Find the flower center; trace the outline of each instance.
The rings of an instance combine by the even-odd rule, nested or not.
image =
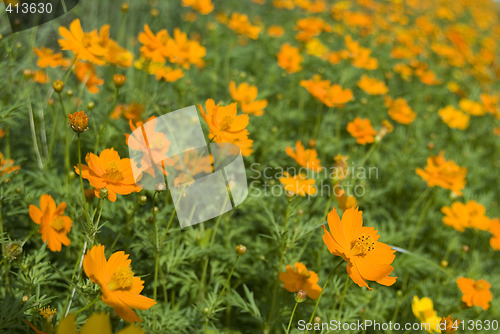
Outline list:
[[[474,283],[474,288],[477,290],[482,290],[486,289],[486,285],[485,283],[481,281],[478,281]]]
[[[229,116],[225,116],[221,124],[221,130],[226,131],[230,128],[230,126],[233,120],[233,117]]]
[[[306,280],[310,278],[311,274],[310,273],[307,269],[300,269],[297,273],[301,276],[302,280]]]
[[[120,266],[115,271],[112,276],[111,280],[108,284],[108,288],[113,291],[119,289],[128,289],[132,286],[134,274],[130,267]]]
[[[61,217],[57,217],[53,219],[50,224],[51,227],[58,232],[64,229],[64,221]]]
[[[374,249],[374,244],[373,239],[369,236],[365,236],[367,235],[363,234],[355,240],[352,245],[351,252],[353,255],[358,256],[358,255],[363,256],[367,254],[370,251]]]
[[[106,173],[111,174],[115,173],[119,171],[119,167],[116,161],[111,161],[113,162],[108,163],[106,167]]]

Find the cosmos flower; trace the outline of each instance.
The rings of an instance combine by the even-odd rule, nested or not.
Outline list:
[[[302,70],[301,64],[303,60],[303,58],[300,53],[298,48],[294,47],[287,43],[286,43],[281,46],[279,53],[277,55],[278,61],[278,65],[288,73],[294,73],[298,72]]]
[[[492,299],[492,294],[490,290],[491,286],[486,280],[480,279],[476,281],[470,278],[459,277],[456,282],[463,295],[462,300],[468,307],[477,306],[481,307],[483,310],[487,310]]]
[[[416,296],[413,296],[412,305],[412,309],[413,313],[418,320],[423,324],[429,333],[439,333],[440,331],[438,327],[441,319],[437,314],[437,313],[434,309],[433,301],[428,297],[424,297],[420,299]]]
[[[298,195],[304,197],[307,195],[314,196],[317,192],[317,187],[314,185],[316,180],[312,179],[308,179],[305,174],[300,174],[292,176],[288,173],[284,171],[284,177],[279,178],[280,183],[283,184],[285,191],[293,195]]]
[[[447,106],[440,109],[439,108],[438,113],[443,122],[447,124],[450,128],[454,128],[464,130],[469,126],[469,122],[470,116],[462,111],[451,106]]]
[[[72,226],[72,220],[70,217],[63,215],[67,205],[65,202],[61,202],[57,207],[55,202],[51,195],[45,194],[40,197],[40,208],[37,207],[31,204],[29,207],[29,214],[32,221],[40,226],[39,231],[44,242],[46,242],[50,250],[54,252],[58,252],[62,250],[62,245],[69,246],[71,242],[67,235],[70,231]]]
[[[135,277],[130,265],[131,261],[123,251],[119,251],[112,254],[108,260],[105,256],[105,249],[103,245],[97,245],[87,251],[83,260],[83,268],[86,274],[92,281],[100,286],[102,294],[102,301],[106,304],[114,308],[116,312],[123,320],[131,322],[140,322],[141,320],[132,309],[146,310],[157,303],[152,299],[145,297],[140,294],[144,287],[143,282],[139,277]]]
[[[353,121],[348,123],[347,127],[347,131],[355,138],[357,143],[364,145],[369,143],[373,143],[376,137],[374,137],[377,133],[373,128],[369,119],[361,119],[360,117],[356,117]]]
[[[393,99],[387,96],[385,99],[385,106],[388,107],[388,113],[391,118],[397,122],[403,124],[407,125],[412,123],[416,119],[416,114],[410,107],[407,102],[404,98],[399,98]]]
[[[417,168],[416,170],[416,174],[426,181],[429,187],[439,186],[445,189],[448,189],[458,195],[462,195],[462,190],[465,186],[466,182],[465,178],[467,173],[467,168],[461,167],[451,160],[446,160],[444,156],[444,151],[441,151],[438,156],[432,156],[427,159],[427,165],[425,169]]]
[[[396,277],[389,276],[394,269],[391,265],[395,257],[395,250],[386,244],[378,241],[379,237],[378,232],[372,227],[363,227],[362,212],[355,208],[349,208],[343,213],[342,220],[339,217],[335,208],[328,214],[327,220],[329,231],[322,225],[324,231],[323,240],[330,252],[335,255],[343,258],[347,263],[347,273],[356,284],[361,287],[366,287],[371,290],[366,281],[374,281],[382,285],[389,286],[393,285],[396,281]]]
[[[116,194],[126,195],[134,192],[138,192],[142,189],[137,187],[132,170],[131,162],[129,158],[121,159],[117,152],[112,148],[103,150],[99,156],[92,153],[87,153],[85,160],[87,164],[81,166],[83,178],[89,181],[91,186],[95,188],[94,192],[96,196],[100,198],[100,190],[104,188],[109,192],[107,198],[112,202],[116,202]],[[79,167],[75,166],[75,172],[79,175]]]
[[[266,99],[261,100],[257,100],[258,91],[257,87],[244,82],[237,86],[235,82],[231,81],[229,86],[231,98],[236,101],[239,105],[241,109],[244,113],[259,116],[263,115],[265,109],[268,103]]]
[[[362,75],[361,79],[357,82],[358,87],[359,87],[365,92],[371,95],[383,95],[387,94],[388,90],[388,89],[384,82],[380,81],[375,78],[368,77],[367,75]]]
[[[295,152],[291,146],[286,146],[286,154],[296,161],[299,165],[310,169],[316,171],[321,171],[321,165],[320,161],[317,156],[317,153],[316,149],[305,149],[301,141],[297,141],[295,147]]]
[[[283,282],[283,286],[287,291],[292,292],[296,292],[302,290],[306,292],[308,297],[312,299],[317,299],[320,294],[322,289],[318,284],[319,278],[317,274],[313,271],[308,270],[304,264],[300,262],[296,262],[293,268],[289,265],[286,266],[286,272],[280,272],[279,277],[280,281]]]

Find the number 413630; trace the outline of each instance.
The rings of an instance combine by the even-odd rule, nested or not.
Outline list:
[[[14,5],[12,2],[7,5],[6,11],[7,13],[24,14],[35,14],[52,13],[53,8],[51,3],[26,3],[26,2],[21,4],[17,1]]]

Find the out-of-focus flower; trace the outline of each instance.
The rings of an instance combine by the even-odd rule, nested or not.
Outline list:
[[[67,235],[70,231],[72,226],[72,221],[70,217],[64,215],[64,212],[67,206],[65,202],[61,202],[57,207],[53,198],[48,194],[43,194],[40,199],[40,208],[37,207],[31,204],[29,207],[29,214],[32,221],[40,226],[39,231],[44,242],[46,242],[50,250],[54,252],[59,252],[62,248],[62,244],[66,246],[70,245],[71,242]]]
[[[446,160],[444,156],[444,151],[441,151],[438,156],[432,156],[427,159],[427,165],[425,169],[417,168],[416,170],[416,174],[426,181],[429,187],[439,186],[445,189],[449,189],[454,193],[458,195],[462,195],[462,190],[465,186],[466,182],[465,178],[467,173],[467,168],[458,166],[453,160]]]
[[[309,17],[307,18],[299,19],[296,24],[295,29],[300,32],[296,35],[296,39],[303,42],[307,42],[311,40],[315,37],[320,35],[321,32],[328,32],[332,31],[331,26],[326,23],[323,19],[316,17]]]
[[[168,54],[167,44],[170,39],[167,30],[161,30],[156,34],[153,33],[150,28],[146,23],[144,26],[144,32],[139,33],[138,40],[142,45],[140,49],[141,55],[145,58],[154,62],[164,63]]]
[[[93,64],[87,62],[75,61],[75,74],[78,80],[82,83],[84,83],[90,93],[95,94],[99,92],[98,86],[103,85],[104,81],[103,79],[99,78],[96,74],[95,68]]]
[[[173,38],[170,38],[167,43],[165,52],[170,62],[178,65],[186,69],[190,68],[191,64],[201,68],[205,65],[203,58],[206,54],[206,50],[197,40],[189,40],[186,34],[175,27]]]
[[[71,60],[63,58],[62,53],[54,53],[54,50],[45,47],[41,47],[40,49],[34,47],[34,51],[38,58],[37,62],[37,66],[41,68],[45,68],[49,67],[56,68],[60,66],[67,69],[71,64]]]
[[[228,23],[227,22],[228,27],[237,33],[248,37],[255,40],[259,37],[260,27],[252,25],[249,20],[248,15],[234,12],[231,16]]]
[[[281,46],[279,53],[277,55],[278,61],[278,65],[289,73],[296,73],[302,70],[301,62],[302,64],[303,58],[300,53],[298,48],[294,47],[287,43],[286,43]]]
[[[140,294],[144,287],[143,282],[139,277],[135,277],[130,265],[131,261],[123,251],[113,253],[107,261],[104,253],[105,249],[103,245],[98,245],[87,251],[83,260],[83,268],[86,274],[92,281],[100,286],[102,294],[102,301],[106,304],[114,308],[116,312],[123,320],[131,322],[140,322],[141,320],[132,309],[146,310],[157,303],[152,299],[145,297]]]
[[[459,107],[460,109],[468,114],[475,116],[481,116],[487,113],[488,111],[484,108],[483,107],[481,103],[467,99],[461,99],[459,103]]]
[[[307,195],[313,196],[317,193],[317,189],[315,185],[315,179],[308,179],[305,174],[300,174],[292,176],[288,173],[284,172],[284,176],[278,179],[282,185],[283,184],[285,191],[291,194],[296,195],[294,194],[304,197]]]
[[[273,25],[268,28],[267,32],[269,36],[276,38],[282,37],[284,35],[285,31],[282,27],[277,25]]]
[[[387,94],[388,90],[388,89],[384,82],[380,81],[375,78],[368,77],[367,75],[362,75],[361,79],[357,82],[358,88],[359,86],[362,90],[371,95],[383,95]]]
[[[444,329],[441,329],[441,333],[446,334],[452,334],[456,332],[459,327],[459,324],[462,322],[458,319],[455,319],[449,315],[446,317],[442,316],[439,327]]]
[[[347,131],[355,138],[357,143],[363,145],[374,142],[377,131],[373,129],[373,128],[369,119],[361,119],[360,117],[356,117],[353,121],[348,123],[347,127]]]
[[[212,12],[214,8],[214,6],[211,0],[182,0],[182,6],[185,7],[190,7],[197,11],[203,15],[206,15]]]
[[[63,50],[68,50],[74,53],[76,58],[82,61],[88,61],[97,65],[104,65],[106,61],[102,58],[106,53],[106,49],[99,44],[99,37],[96,31],[93,31],[89,33],[84,32],[79,19],[76,19],[70,23],[69,29],[62,26],[59,29],[59,33],[63,39],[59,39],[59,44]]]
[[[439,333],[439,325],[441,318],[437,314],[437,313],[434,309],[433,301],[428,297],[424,297],[420,299],[416,296],[413,296],[412,305],[412,309],[413,313],[418,320],[424,325],[429,333]]]
[[[244,82],[237,86],[234,81],[231,81],[229,88],[232,99],[236,101],[240,106],[241,110],[245,113],[257,116],[263,115],[264,111],[263,109],[266,108],[268,103],[266,99],[260,100],[256,100],[258,93],[258,88],[245,82]]]
[[[322,289],[318,284],[319,278],[317,274],[313,271],[308,270],[304,264],[300,262],[296,262],[293,268],[289,265],[286,266],[286,272],[280,272],[279,277],[280,281],[283,282],[283,288],[290,292],[296,292],[300,290],[305,291],[308,297],[312,299],[317,299],[320,294]]]
[[[50,82],[50,78],[47,73],[42,70],[36,70],[38,71],[34,71],[32,77],[32,81],[35,82],[42,84],[45,84]]]
[[[95,188],[94,192],[97,197],[101,198],[99,193],[102,188],[108,189],[108,199],[112,202],[116,202],[117,194],[126,195],[134,192],[138,192],[142,189],[137,187],[132,170],[131,162],[129,158],[121,159],[117,152],[112,148],[103,150],[99,156],[92,153],[87,153],[86,159],[87,165],[81,165],[82,177],[88,180],[91,186]],[[79,175],[79,167],[75,166],[75,172]]]
[[[490,290],[491,284],[485,280],[481,279],[475,281],[470,278],[459,277],[456,282],[463,295],[462,300],[468,307],[477,306],[481,307],[483,310],[487,310],[492,299],[492,294]]]
[[[484,94],[484,93],[480,95],[480,97],[483,107],[486,111],[491,113],[494,114],[498,112],[499,100],[500,99],[499,95],[492,95]]]
[[[297,141],[295,147],[295,152],[291,146],[286,146],[286,154],[296,161],[299,165],[315,171],[321,171],[321,165],[320,161],[317,156],[317,151],[314,149],[305,149],[301,141]]]
[[[490,228],[491,221],[485,214],[486,210],[484,206],[472,200],[464,204],[460,202],[455,202],[449,207],[445,206],[440,210],[445,215],[442,220],[444,224],[452,227],[458,231],[463,232],[465,228],[476,228],[487,232]]]
[[[390,286],[396,282],[397,277],[388,276],[395,270],[391,265],[395,257],[395,250],[386,244],[378,241],[379,237],[378,232],[372,227],[363,227],[362,212],[355,208],[350,208],[345,211],[340,219],[335,208],[327,216],[329,231],[322,225],[324,231],[323,240],[330,252],[334,255],[342,257],[347,263],[347,273],[356,284],[361,287],[366,287],[371,290],[366,281],[375,281],[381,285]]]
[[[140,120],[141,116],[144,111],[144,105],[136,102],[133,102],[127,105],[118,105],[113,112],[110,117],[113,119],[117,119],[121,116],[122,116],[126,119],[136,122]]]
[[[458,109],[457,109],[450,105],[445,107],[438,110],[439,117],[451,128],[455,128],[457,129],[464,130],[468,128],[470,116]]]
[[[498,218],[493,218],[495,219],[491,219],[490,226],[490,233],[492,233],[492,238],[491,236],[490,243],[491,247],[495,250],[500,250],[500,219]]]
[[[404,98],[399,98],[393,99],[387,96],[386,96],[385,100],[385,104],[388,109],[388,113],[391,118],[399,123],[407,125],[412,123],[416,119],[416,114],[410,107],[407,102]]]
[[[0,177],[4,177],[3,176],[14,172],[17,173],[17,172],[20,168],[19,166],[15,166],[14,164],[14,160],[10,159],[5,159],[5,158],[1,152],[0,153]],[[8,178],[3,181],[6,182],[9,180]]]

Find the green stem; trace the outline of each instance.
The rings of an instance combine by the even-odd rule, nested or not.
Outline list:
[[[312,132],[311,139],[316,139],[318,134],[319,130],[323,117],[323,105],[324,104],[320,103],[318,105],[317,117],[316,118],[315,125]]]
[[[343,291],[342,290],[342,295],[337,312],[337,320],[340,320],[340,314],[343,307],[348,286],[349,286],[351,281],[349,276],[346,276],[346,280]]]
[[[297,307],[299,303],[297,300],[296,302],[293,309],[288,325],[286,332],[286,334],[288,334],[290,330],[294,315]]]
[[[323,286],[320,294],[317,300],[309,321],[309,323],[312,323],[313,320],[320,301],[328,284],[328,283],[333,276],[337,269],[344,261],[342,258],[341,260],[334,268],[329,275]],[[308,331],[309,330],[306,330],[306,334]]]
[[[153,223],[154,227],[155,249],[155,269],[154,276],[153,295],[153,299],[156,300],[157,298],[157,287],[159,268],[159,257],[160,253],[158,229],[156,218],[155,201],[156,196],[158,192],[156,191],[154,192],[152,203]],[[153,330],[156,330],[156,306],[153,309]]]
[[[74,313],[72,314],[75,315],[76,315],[92,307],[101,297],[99,294],[92,302],[86,305]]]
[[[237,256],[235,261],[233,265],[230,273],[227,278],[226,283],[218,296],[215,302],[210,308],[210,314],[212,313],[213,307],[216,307],[220,299],[223,295],[228,287],[230,287],[230,280],[233,274],[240,256]]]
[[[69,131],[66,126],[65,128],[64,126],[65,136],[65,163],[66,173],[69,181],[69,174],[71,170],[70,167],[70,159],[69,138]],[[62,97],[62,93],[58,92],[59,101],[61,105],[61,109],[63,116],[63,122],[67,119],[67,115],[65,106]]]

